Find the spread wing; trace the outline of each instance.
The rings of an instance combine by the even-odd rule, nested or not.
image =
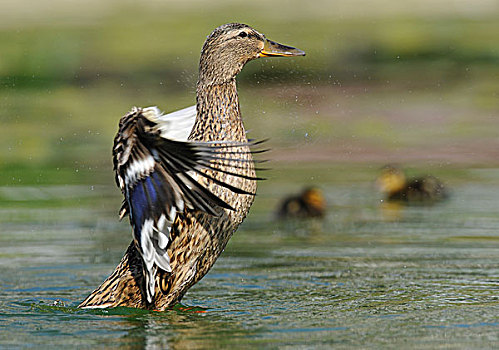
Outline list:
[[[143,108],[135,108],[120,120],[119,129],[114,141],[113,158],[116,180],[124,195],[125,199],[120,213],[121,217],[129,214],[134,236],[135,243],[143,258],[146,278],[147,301],[151,302],[154,295],[156,267],[171,273],[169,257],[166,251],[170,236],[170,230],[177,213],[186,209],[203,211],[212,215],[218,215],[218,208],[233,209],[229,205],[196,181],[196,176],[203,176],[215,183],[237,193],[250,195],[254,194],[225,183],[205,173],[202,169],[209,169],[219,172],[251,179],[258,179],[221,170],[217,165],[229,160],[234,160],[234,153],[244,153],[240,147],[250,144],[237,142],[221,143],[186,141],[194,123],[196,111],[194,106],[171,114],[164,115],[155,107]]]

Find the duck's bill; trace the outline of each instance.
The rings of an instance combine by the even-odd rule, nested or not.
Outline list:
[[[283,45],[273,41],[266,39],[263,50],[259,53],[258,57],[286,57],[301,56],[305,56],[305,52],[299,49],[289,46]]]

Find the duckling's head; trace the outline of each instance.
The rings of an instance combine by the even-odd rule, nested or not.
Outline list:
[[[305,188],[301,195],[302,199],[306,205],[322,213],[324,212],[327,206],[326,201],[322,192],[319,188],[315,187],[309,187]]]
[[[381,173],[376,182],[379,191],[388,195],[395,193],[403,189],[406,185],[407,180],[404,173],[398,166],[392,165],[387,165],[382,168]]]
[[[199,82],[202,85],[219,85],[233,80],[247,62],[260,57],[281,56],[287,57],[292,56],[302,56],[306,54],[303,51],[289,46],[282,45],[266,39],[264,35],[247,25],[238,23],[229,23],[216,28],[207,38],[203,46],[201,54],[199,70],[200,71]]]

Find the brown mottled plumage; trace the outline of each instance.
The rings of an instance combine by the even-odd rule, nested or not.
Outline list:
[[[179,302],[188,289],[207,273],[223,250],[231,236],[246,216],[253,201],[256,188],[255,168],[240,113],[235,77],[247,62],[258,57],[304,55],[303,51],[272,42],[247,25],[233,23],[217,27],[206,40],[201,53],[197,89],[196,118],[187,142],[173,142],[163,133],[168,115],[162,116],[154,108],[137,108],[122,118],[115,141],[114,154],[117,182],[125,196],[122,212],[129,215],[134,231],[134,238],[120,263],[110,277],[78,306],[86,308],[98,308],[124,306],[163,310]]]

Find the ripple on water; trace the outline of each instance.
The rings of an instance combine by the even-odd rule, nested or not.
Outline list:
[[[116,346],[174,348],[267,347],[338,347],[361,346],[434,348],[440,346],[464,348],[490,347],[498,341],[499,288],[498,233],[499,191],[486,184],[456,188],[451,201],[441,206],[407,208],[396,221],[385,220],[373,202],[365,203],[355,195],[347,195],[350,186],[331,188],[332,193],[338,194],[341,202],[322,224],[275,224],[266,216],[249,216],[247,224],[238,231],[212,271],[185,296],[184,303],[201,307],[187,311],[177,309],[162,313],[123,308],[111,310],[78,310],[75,306],[112,271],[130,240],[128,224],[116,224],[114,216],[101,217],[91,208],[76,210],[66,207],[24,209],[15,221],[7,220],[14,209],[0,208],[0,346],[100,346]],[[55,299],[64,304],[53,305]]]

